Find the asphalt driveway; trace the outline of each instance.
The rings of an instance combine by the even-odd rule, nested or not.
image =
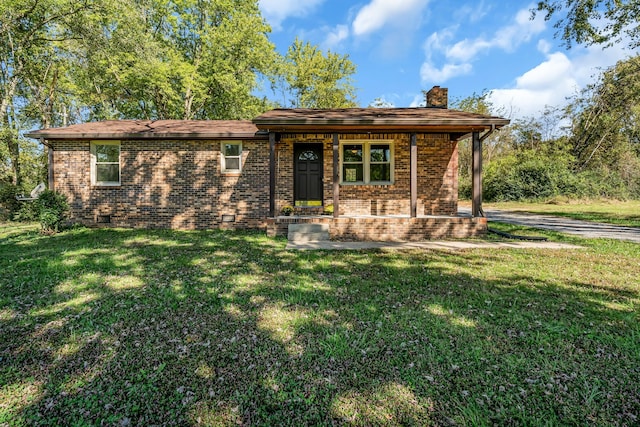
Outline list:
[[[577,235],[588,238],[606,238],[611,239],[626,240],[640,243],[640,228],[619,226],[602,223],[582,221],[562,217],[492,209],[485,209],[485,214],[489,221],[495,221],[531,227],[564,233]],[[470,209],[466,208],[459,208],[460,214],[470,215]]]

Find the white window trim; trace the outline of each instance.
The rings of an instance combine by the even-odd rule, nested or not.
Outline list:
[[[242,141],[221,141],[220,146],[220,154],[221,162],[220,160],[221,169],[221,173],[226,174],[238,174],[242,172],[242,163],[243,146]],[[232,144],[240,146],[240,151],[238,156],[225,156],[225,144]],[[238,169],[227,169],[226,164],[226,158],[238,158]]]
[[[122,178],[121,173],[121,141],[111,140],[96,140],[90,142],[91,164],[90,172],[91,178],[91,184],[94,186],[120,186]],[[118,151],[118,171],[119,181],[97,181],[97,169],[96,146],[99,145],[117,145],[119,150]],[[115,162],[110,163],[115,165]]]
[[[339,145],[339,165],[340,185],[394,185],[395,156],[394,149],[394,140],[340,140]],[[344,181],[343,176],[344,165],[343,154],[344,152],[343,145],[352,145],[354,144],[359,144],[363,146],[363,175],[364,181],[351,182]],[[389,145],[390,151],[390,181],[370,181],[370,171],[371,161],[370,157],[372,145]],[[360,164],[355,162],[347,162],[347,164]],[[374,162],[374,164],[382,164],[382,162]]]

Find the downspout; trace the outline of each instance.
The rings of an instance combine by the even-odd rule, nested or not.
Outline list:
[[[495,125],[491,125],[491,127],[485,134],[480,137],[480,142],[482,142],[492,134],[495,132],[496,128],[496,126]]]

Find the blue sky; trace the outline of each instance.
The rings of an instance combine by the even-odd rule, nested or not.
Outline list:
[[[359,70],[354,77],[360,106],[366,106],[378,97],[397,107],[415,106],[423,100],[422,91],[437,85],[449,88],[450,99],[462,98],[486,90],[493,90],[492,101],[508,118],[533,117],[547,106],[565,105],[565,99],[592,81],[599,69],[605,68],[630,55],[621,45],[609,48],[576,46],[567,51],[554,36],[553,23],[544,21],[542,17],[531,20],[529,11],[535,4],[522,1],[462,0],[260,0],[261,11],[273,29],[271,38],[281,52],[285,52],[296,36],[333,52],[348,54]]]

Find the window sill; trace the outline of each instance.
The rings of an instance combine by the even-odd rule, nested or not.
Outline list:
[[[381,182],[371,182],[367,183],[363,182],[341,182],[340,185],[347,186],[389,186],[394,185],[394,182],[390,181],[383,181]]]
[[[120,187],[123,185],[120,183],[96,183],[91,185],[94,188],[107,188]]]
[[[223,176],[234,177],[241,176],[243,172],[239,171],[222,171],[221,174]]]

